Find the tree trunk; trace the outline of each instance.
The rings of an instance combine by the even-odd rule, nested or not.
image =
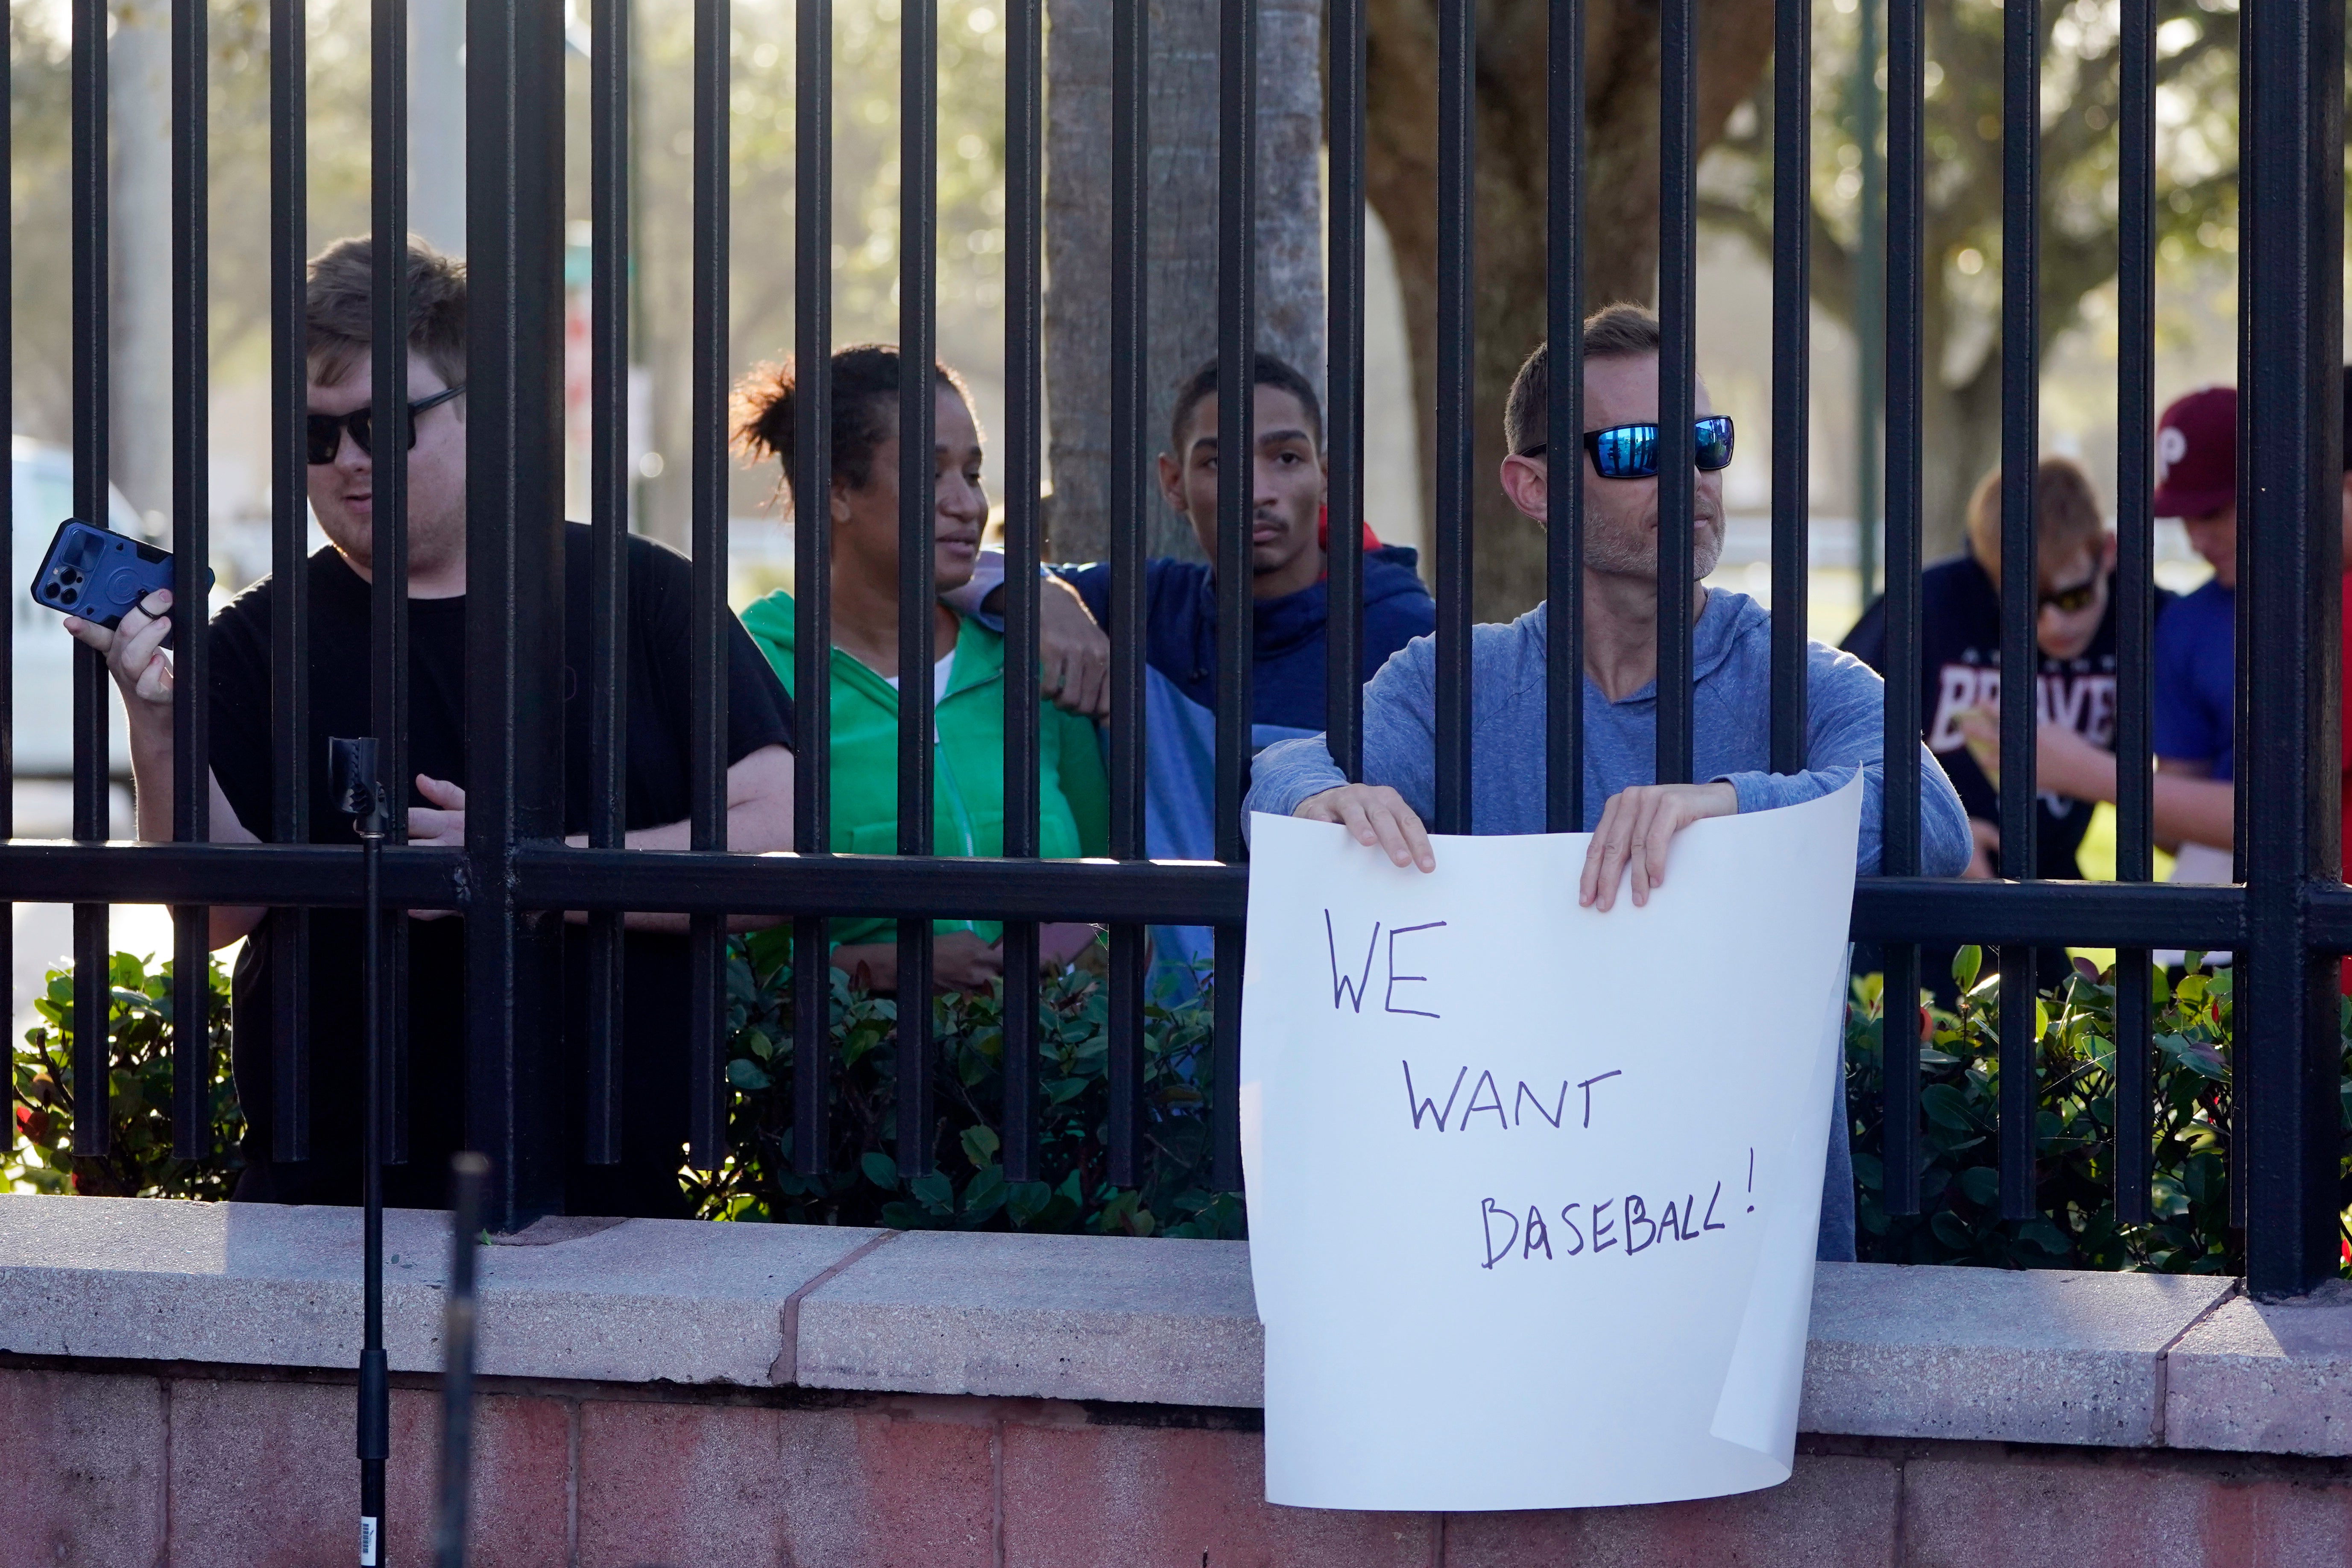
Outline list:
[[[1048,0],[1045,362],[1054,491],[1048,514],[1051,553],[1067,561],[1107,556],[1112,512],[1109,367],[1111,6],[1099,0]],[[1148,89],[1150,150],[1147,173],[1150,450],[1161,450],[1177,384],[1217,351],[1218,47],[1216,0],[1157,0],[1151,6]],[[1324,384],[1324,295],[1322,280],[1320,11],[1318,0],[1260,0],[1257,229],[1258,346],[1290,362],[1319,387]],[[1185,520],[1154,501],[1147,504],[1150,553],[1201,558]]]
[[[1543,531],[1514,510],[1490,479],[1503,454],[1502,412],[1516,369],[1546,332],[1547,8],[1532,0],[1491,0],[1481,7],[1476,70],[1475,437],[1476,459],[1473,611],[1481,621],[1508,619],[1543,597]],[[1585,297],[1589,310],[1616,300],[1654,298],[1658,210],[1657,9],[1636,0],[1590,0],[1586,9],[1587,141]],[[1435,0],[1371,0],[1366,194],[1392,237],[1404,299],[1424,454],[1434,451],[1437,63]],[[1709,146],[1770,59],[1773,16],[1767,0],[1700,0],[1699,146]]]

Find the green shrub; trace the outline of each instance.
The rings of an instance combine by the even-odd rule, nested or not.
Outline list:
[[[896,1005],[831,974],[828,1175],[802,1177],[792,1171],[793,999],[788,973],[755,973],[739,945],[730,956],[729,1156],[719,1172],[681,1177],[704,1217],[866,1226],[1209,1237],[1245,1234],[1243,1197],[1211,1184],[1212,1011],[1203,1004],[1147,1010],[1142,1184],[1124,1190],[1108,1181],[1108,992],[1099,976],[1077,970],[1044,984],[1040,1020],[1038,1181],[1008,1183],[1001,1161],[1003,992],[936,996],[932,1174],[901,1183],[896,1127]],[[1884,1205],[1882,1054],[1885,1020],[1880,976],[1857,976],[1846,1018],[1845,1051],[1863,1259],[1893,1262],[2233,1274],[2241,1268],[2242,1236],[2229,1224],[2232,1010],[2231,972],[2195,966],[2176,984],[2153,976],[2152,1220],[2120,1225],[2114,1206],[2114,976],[2085,964],[2037,1001],[2036,1218],[2009,1222],[1998,1216],[1999,997],[1977,948],[1958,955],[1958,1005],[1902,1018],[1907,1039],[1923,1016],[1921,1215],[1891,1216]],[[171,1158],[171,968],[123,952],[111,961],[113,1154],[78,1160],[68,1150],[73,1105],[70,972],[51,972],[33,1026],[14,1051],[16,1145],[0,1163],[0,1183],[16,1191],[219,1199],[234,1185],[242,1122],[227,1072],[227,975],[214,965],[209,1033],[211,1154],[192,1163]],[[2347,1050],[2343,1120],[2352,1149],[2352,1050]],[[2352,1047],[2352,1003],[2339,1019]]]
[[[2196,956],[2178,984],[2152,976],[2152,1222],[2121,1225],[2114,1204],[2114,975],[2080,960],[2069,979],[2037,999],[2036,1218],[2011,1222],[1999,1217],[1999,978],[1981,973],[1983,954],[1972,946],[1957,955],[1958,1009],[1924,1008],[1930,1037],[1918,1043],[1923,1114],[1921,1215],[1894,1217],[1885,1210],[1881,976],[1857,977],[1847,1017],[1846,1062],[1859,1199],[1859,1254],[1864,1260],[2202,1273],[2239,1272],[2242,1237],[2230,1226],[2229,1155],[2232,1131],[2231,970],[2203,968]],[[2347,1072],[2347,1126],[2352,1126],[2352,1072]]]
[[[785,968],[757,973],[738,943],[730,957],[729,1161],[707,1178],[688,1172],[686,1182],[702,1216],[917,1228],[978,1228],[1192,1237],[1240,1237],[1245,1228],[1240,1194],[1211,1190],[1211,1010],[1204,1003],[1146,1010],[1142,1184],[1134,1189],[1113,1186],[1108,1173],[1108,1046],[1107,982],[1081,968],[1044,983],[1040,1014],[1038,1180],[1009,1183],[1001,1163],[1003,1035],[1002,984],[983,994],[949,994],[933,998],[936,1047],[929,1173],[901,1183],[897,1127],[896,1000],[855,990],[839,971],[831,971],[827,1175],[802,1176],[792,1170],[794,1053],[793,978]]]
[[[210,1152],[197,1161],[178,1161],[172,1154],[173,1026],[172,966],[122,952],[110,959],[110,1054],[112,1152],[104,1157],[77,1156],[70,1150],[76,1096],[72,1026],[73,983],[70,970],[51,971],[35,1005],[40,1019],[13,1052],[15,1144],[0,1161],[0,1181],[8,1190],[50,1194],[216,1199],[226,1197],[242,1165],[237,1152],[244,1125],[229,1075],[227,977],[216,963],[211,966],[207,1035]]]

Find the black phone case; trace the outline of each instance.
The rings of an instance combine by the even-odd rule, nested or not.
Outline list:
[[[173,585],[173,554],[143,542],[70,518],[61,522],[29,586],[34,600],[47,607],[113,629],[148,594]]]

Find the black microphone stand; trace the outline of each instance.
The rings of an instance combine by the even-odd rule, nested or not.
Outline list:
[[[341,810],[352,816],[362,845],[365,890],[362,913],[363,1025],[363,1344],[359,1371],[357,1450],[362,1470],[361,1568],[381,1568],[386,1561],[383,1515],[389,1417],[388,1363],[383,1341],[383,1061],[381,982],[381,856],[389,805],[378,775],[377,742],[373,738],[330,740],[330,769]]]

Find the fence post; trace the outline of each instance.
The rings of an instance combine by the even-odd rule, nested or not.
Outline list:
[[[2242,110],[2243,355],[2248,371],[2240,429],[2244,577],[2239,588],[2247,659],[2239,679],[2247,715],[2239,766],[2249,939],[2238,963],[2236,1007],[2249,1288],[2260,1299],[2298,1295],[2337,1272],[2340,1056],[2335,959],[2310,947],[2309,892],[2338,880],[2339,509],[2344,19],[2340,7],[2253,0],[2244,12],[2244,79],[2265,84]]]
[[[491,1230],[510,1230],[562,1206],[561,913],[517,907],[514,854],[526,841],[561,838],[562,766],[560,672],[562,629],[561,245],[562,241],[562,10],[533,0],[470,0],[467,41],[469,305],[467,522],[467,1142],[492,1162],[482,1221]]]

